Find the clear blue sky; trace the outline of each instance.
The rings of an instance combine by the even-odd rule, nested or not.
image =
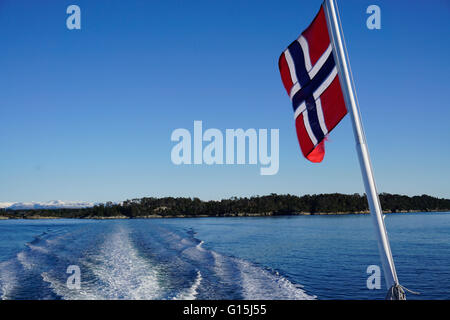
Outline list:
[[[115,201],[144,196],[196,196],[206,199],[274,193],[306,194],[335,192],[346,193],[363,193],[363,188],[349,116],[332,132],[322,164],[312,164],[303,158],[297,143],[292,110],[278,73],[277,60],[283,49],[307,27],[319,8],[321,1],[233,1],[229,0],[155,1],[74,0],[63,1],[0,0],[0,148],[0,201],[45,201],[53,199],[99,201]],[[341,0],[341,16],[376,178],[379,191],[412,195],[423,193],[450,198],[449,97],[450,5],[448,1],[359,1]],[[171,132],[178,127],[192,129],[194,120],[202,120],[205,128],[278,128],[280,132],[280,169],[276,176],[260,176],[258,166],[174,166],[170,160]],[[82,30],[71,31],[66,28],[66,7],[71,4],[79,4],[82,14]],[[382,30],[366,29],[366,8],[372,4],[380,5]]]

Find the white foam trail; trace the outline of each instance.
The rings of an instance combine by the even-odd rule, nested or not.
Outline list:
[[[131,300],[154,299],[160,298],[162,289],[159,284],[159,273],[157,268],[139,254],[130,237],[129,231],[122,227],[118,229],[107,237],[101,246],[98,254],[86,257],[82,260],[80,265],[81,277],[81,290],[67,289],[65,284],[59,281],[49,273],[42,274],[43,280],[51,283],[51,286],[55,293],[66,299],[94,299],[98,300],[107,299],[120,299]],[[90,279],[86,279],[90,273],[91,275]]]
[[[49,250],[43,247],[34,245],[30,243],[27,243],[26,246],[31,250],[37,251],[44,254],[48,254],[49,252]]]
[[[235,272],[232,267],[233,263],[232,264],[233,260],[231,258],[224,256],[214,251],[211,251],[212,256],[214,260],[214,273],[220,278],[223,283],[228,283],[226,284],[232,285],[235,281],[233,272]]]
[[[196,247],[198,249],[203,249],[202,246],[204,243],[203,239]]]
[[[312,300],[316,298],[315,296],[311,296],[301,289],[299,285],[295,285],[287,279],[278,274],[274,275],[268,271],[253,265],[246,261],[237,258],[236,261],[241,273],[242,289],[242,293],[245,300],[269,300],[273,299],[280,300]]]
[[[102,295],[107,299],[157,299],[160,295],[160,289],[158,278],[158,270],[147,260],[141,257],[132,242],[128,231],[123,228],[119,228],[117,232],[113,233],[103,244],[100,254],[94,257],[94,264],[90,265],[94,274],[105,285],[100,287]]]
[[[298,285],[294,284],[278,273],[273,273],[242,259],[225,256],[211,250],[214,261],[214,272],[221,280],[225,284],[232,286],[237,285],[241,287],[243,299],[248,300],[256,299],[265,300],[269,299],[300,300],[308,300],[317,298],[309,295]]]
[[[53,292],[64,299],[69,300],[100,300],[101,296],[97,295],[93,289],[92,291],[89,287],[87,288],[82,284],[80,290],[73,289],[69,289],[66,284],[60,281],[47,272],[43,272],[41,275],[42,279],[49,284]]]
[[[195,280],[191,287],[183,291],[173,298],[173,300],[195,300],[198,293],[198,289],[200,285],[202,280],[202,276],[200,271],[197,271],[197,275]]]
[[[29,271],[29,270],[33,269],[34,265],[30,260],[28,257],[26,252],[24,251],[22,251],[16,254],[17,259],[21,264],[24,268],[24,269]]]
[[[0,285],[1,293],[0,300],[5,300],[10,299],[9,295],[12,290],[17,282],[17,279],[16,274],[14,270],[13,261],[7,261],[0,263]]]

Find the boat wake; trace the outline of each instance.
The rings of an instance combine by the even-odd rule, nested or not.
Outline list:
[[[197,276],[194,281],[191,287],[188,289],[179,293],[177,296],[172,299],[174,300],[195,300],[198,293],[198,289],[200,285],[202,280],[202,276],[200,271],[197,271]]]
[[[0,299],[53,299],[84,300],[121,299],[130,300],[153,299],[188,300],[201,299],[315,299],[315,296],[307,294],[299,284],[295,284],[276,271],[255,264],[243,259],[225,255],[208,248],[208,244],[196,238],[192,230],[186,231],[163,225],[157,225],[150,229],[147,225],[132,225],[111,222],[101,224],[101,230],[97,227],[86,227],[68,232],[49,232],[38,236],[12,259],[0,263]],[[67,273],[67,268],[74,265],[80,268],[80,289],[74,289],[66,283],[71,273]]]
[[[142,257],[130,238],[130,231],[124,228],[119,227],[108,235],[95,254],[88,253],[81,261],[80,267],[83,277],[82,285],[80,290],[75,290],[69,289],[49,273],[43,274],[43,279],[51,284],[56,293],[65,299],[84,299],[107,300],[120,299],[131,300],[154,299],[161,298],[161,289],[159,283],[159,275],[158,268],[153,265],[149,260]]]

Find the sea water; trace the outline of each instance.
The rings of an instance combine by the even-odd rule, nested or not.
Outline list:
[[[382,279],[380,289],[367,289],[367,266],[380,264],[373,226],[369,215],[331,215],[327,216],[294,216],[270,217],[145,219],[117,220],[89,220],[67,219],[37,220],[0,220],[0,298],[5,299],[383,299],[387,291]],[[386,223],[399,279],[403,286],[421,293],[417,296],[408,294],[408,299],[450,299],[450,213],[412,213],[406,214],[390,214],[386,216]],[[80,289],[74,288],[67,284],[71,273],[67,273],[69,266],[77,266],[80,271]]]

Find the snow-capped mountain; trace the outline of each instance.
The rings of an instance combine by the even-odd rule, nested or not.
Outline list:
[[[0,202],[0,209],[7,208],[15,204],[14,202]]]
[[[3,208],[12,210],[29,209],[46,209],[69,208],[74,209],[77,208],[81,208],[90,207],[94,206],[94,203],[89,202],[73,201],[69,201],[53,200],[46,202],[0,202],[0,208]]]

